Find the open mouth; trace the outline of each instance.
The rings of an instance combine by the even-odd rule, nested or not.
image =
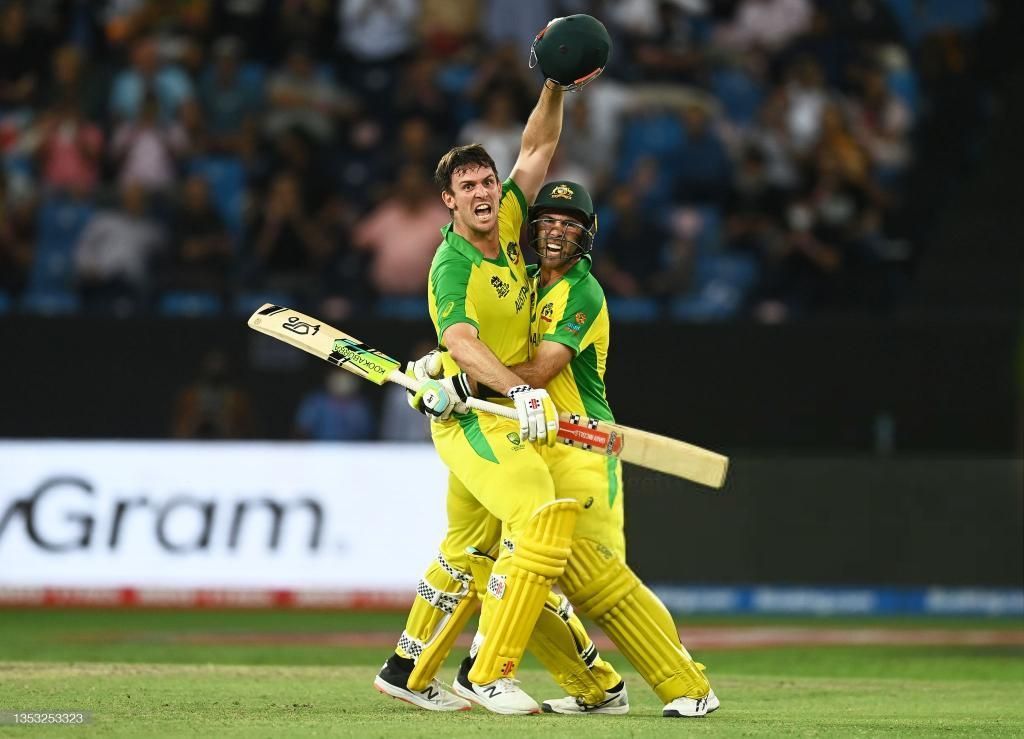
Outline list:
[[[489,217],[492,213],[492,208],[490,204],[485,203],[481,203],[475,206],[473,213],[480,218],[484,218]]]

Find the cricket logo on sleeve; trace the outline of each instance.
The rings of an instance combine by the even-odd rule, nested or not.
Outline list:
[[[519,260],[519,248],[517,242],[513,241],[507,244],[506,250],[509,261],[513,264],[517,264]]]
[[[316,335],[320,329],[320,324],[313,325],[302,320],[295,316],[290,316],[282,326],[285,329],[300,335],[307,335],[311,334]]]
[[[550,303],[545,304],[541,310],[540,316],[543,321],[551,323],[554,310],[553,302],[548,302]]]
[[[587,315],[584,311],[576,312],[574,318],[576,323],[582,326],[582,325],[586,323],[587,319]]]

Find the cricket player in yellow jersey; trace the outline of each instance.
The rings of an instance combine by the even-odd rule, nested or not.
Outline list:
[[[573,606],[600,626],[664,702],[663,715],[667,717],[700,717],[717,709],[720,704],[703,673],[703,666],[695,662],[680,642],[673,618],[657,597],[641,582],[625,562],[622,467],[617,458],[583,454],[563,444],[539,450],[551,472],[558,496],[575,498],[581,505],[568,563],[558,584]],[[531,328],[531,360],[510,368],[533,385],[546,387],[558,408],[582,417],[614,421],[605,393],[604,372],[609,343],[609,317],[603,290],[590,272],[592,247],[598,224],[591,199],[585,188],[575,182],[559,181],[545,184],[531,209],[528,224],[529,244],[538,254],[540,264],[529,271],[538,295]],[[599,659],[589,662],[590,680],[578,667],[570,670],[575,679],[567,682],[565,666],[573,667],[571,638],[590,643],[585,633],[568,619],[562,634],[543,618],[538,624],[548,642],[571,642],[568,646],[530,644],[570,696],[543,702],[543,711],[563,714],[628,712],[626,689],[614,669]],[[478,583],[488,583],[488,559],[475,554],[470,561]],[[562,670],[555,670],[535,645],[561,656]],[[490,628],[486,615],[481,620],[478,638]],[[456,687],[464,681],[469,658],[457,678]],[[595,697],[595,684],[604,685]]]
[[[435,417],[431,426],[434,445],[449,470],[448,530],[436,559],[417,587],[417,595],[396,652],[376,676],[375,687],[385,693],[437,711],[469,708],[468,702],[450,693],[431,676],[422,684],[411,671],[434,672],[445,656],[431,646],[449,630],[461,631],[476,605],[466,548],[494,539],[492,528],[498,520],[512,545],[494,563],[491,588],[482,605],[490,620],[489,634],[481,646],[466,685],[455,688],[465,698],[500,713],[537,713],[540,707],[512,679],[553,583],[563,573],[580,505],[575,499],[557,499],[551,476],[538,447],[556,442],[557,412],[546,391],[532,388],[507,367],[528,360],[532,293],[518,239],[528,206],[543,182],[562,127],[563,87],[547,79],[524,129],[520,154],[509,177],[501,183],[492,158],[478,145],[456,147],[441,158],[434,176],[453,221],[442,229],[443,240],[432,263],[428,288],[429,309],[443,354],[444,378],[429,398],[417,398]],[[468,397],[471,382],[516,409],[520,422],[474,412],[454,413],[457,402]]]

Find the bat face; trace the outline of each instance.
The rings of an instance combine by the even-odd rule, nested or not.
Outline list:
[[[398,361],[354,338],[295,310],[267,303],[252,315],[248,323],[251,328],[285,342],[380,385],[385,382],[392,371],[401,367]]]

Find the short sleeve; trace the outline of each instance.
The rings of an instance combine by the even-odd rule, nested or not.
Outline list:
[[[468,297],[468,286],[473,265],[471,261],[457,254],[452,254],[439,259],[433,266],[430,276],[430,284],[436,310],[437,333],[439,341],[448,327],[457,323],[468,323],[479,329],[475,307]]]
[[[593,341],[587,338],[594,323],[604,306],[605,300],[603,290],[595,279],[584,279],[570,288],[562,315],[554,322],[550,331],[543,336],[544,340],[555,341],[571,348],[577,355]]]
[[[500,211],[506,211],[513,232],[518,233],[526,216],[528,209],[524,194],[512,178],[508,178],[502,184],[502,198],[500,206]]]

